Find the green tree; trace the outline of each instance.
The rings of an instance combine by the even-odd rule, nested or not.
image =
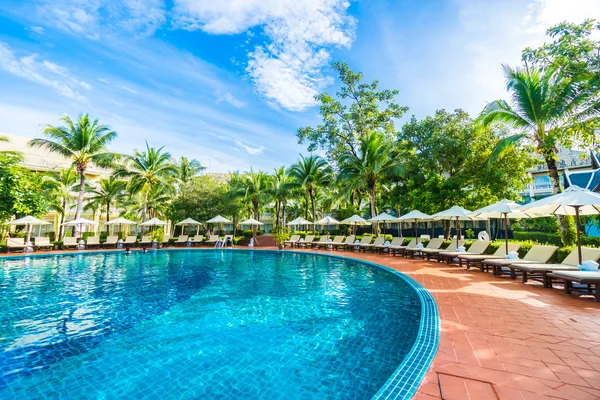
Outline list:
[[[310,202],[312,214],[312,218],[315,223],[316,219],[316,211],[315,200],[317,188],[327,186],[331,181],[331,169],[326,160],[316,155],[310,155],[306,157],[300,154],[300,159],[294,164],[290,168],[288,172],[293,181],[295,186],[303,189]],[[316,225],[313,225],[313,230],[315,230]]]
[[[105,208],[106,214],[106,222],[110,222],[110,208],[113,203],[116,205],[122,200],[126,186],[126,182],[117,178],[114,176],[109,176],[111,177],[101,179],[98,184],[89,188],[89,192],[91,195],[88,200],[91,203],[95,203],[101,205],[101,207]]]
[[[284,165],[275,169],[272,181],[271,194],[275,203],[275,226],[280,228],[286,211],[286,204],[292,193],[293,185],[290,177]]]
[[[143,223],[148,215],[148,205],[152,189],[157,186],[161,186],[164,192],[173,194],[175,191],[175,182],[179,172],[176,165],[172,161],[170,153],[163,151],[164,147],[157,148],[151,147],[146,142],[146,150],[142,151],[136,150],[133,155],[129,155],[125,156],[125,164],[116,170],[116,176],[128,178],[127,190],[132,194],[139,195],[142,206],[141,213]]]
[[[253,215],[255,219],[260,220],[260,207],[268,202],[271,191],[271,177],[262,171],[255,172],[251,169],[249,174],[245,175],[241,183],[244,191],[244,197],[252,206]]]
[[[364,190],[368,193],[371,217],[375,217],[378,214],[377,209],[377,196],[382,182],[386,179],[392,179],[401,176],[403,172],[403,166],[399,154],[393,151],[393,147],[391,141],[387,140],[383,134],[374,131],[360,138],[356,151],[346,150],[341,153],[339,159],[339,172],[338,180],[343,186],[345,191],[358,190]],[[377,226],[376,223],[373,225],[375,230]]]
[[[189,160],[187,157],[182,156],[179,161],[177,166],[179,171],[179,180],[184,184],[188,184],[192,178],[196,176],[205,169],[198,160],[193,159]]]
[[[117,133],[106,126],[99,123],[97,119],[92,121],[87,114],[81,114],[74,123],[67,115],[60,119],[66,126],[57,127],[50,125],[44,126],[43,133],[50,139],[37,138],[30,141],[29,146],[34,147],[44,148],[71,160],[79,177],[79,189],[75,219],[80,218],[83,207],[83,200],[86,178],[85,174],[90,164],[92,163],[101,167],[110,165],[117,154],[107,151],[107,145],[116,138]]]
[[[58,240],[62,240],[64,231],[63,222],[64,224],[67,211],[73,200],[72,192],[76,190],[75,186],[77,182],[77,174],[75,171],[73,165],[69,168],[63,168],[56,171],[52,171],[43,177],[43,187],[50,202],[49,206],[59,214],[59,227]]]
[[[316,100],[320,102],[320,112],[322,116],[323,122],[315,128],[311,127],[305,127],[298,130],[299,143],[308,142],[308,150],[312,152],[320,148],[325,149],[330,161],[336,160],[338,154],[347,150],[357,155],[360,139],[376,131],[391,137],[395,134],[394,120],[402,117],[408,108],[395,104],[394,97],[398,94],[398,90],[379,90],[377,80],[370,83],[361,83],[364,74],[352,72],[346,63],[335,62],[332,67],[338,74],[342,85],[341,89],[333,96],[323,93],[316,96]]]
[[[5,222],[10,220],[14,215],[18,218],[28,215],[39,216],[47,212],[48,208],[48,201],[42,189],[42,175],[28,170],[18,165],[19,158],[12,155],[0,155],[0,221]]]

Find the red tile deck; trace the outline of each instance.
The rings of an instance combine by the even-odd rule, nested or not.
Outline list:
[[[336,251],[335,254],[366,260],[392,268],[413,278],[430,291],[436,300],[441,320],[440,345],[436,356],[415,397],[420,400],[445,399],[495,400],[600,399],[600,303],[596,303],[591,297],[577,297],[568,295],[558,289],[546,289],[534,282],[527,284],[455,266],[391,256]]]

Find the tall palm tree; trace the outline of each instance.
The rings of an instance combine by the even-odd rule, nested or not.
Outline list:
[[[255,172],[251,169],[250,173],[245,176],[242,183],[244,188],[245,195],[245,199],[251,204],[254,218],[258,220],[260,216],[260,206],[268,202],[268,200],[271,190],[271,177],[262,171]]]
[[[48,197],[50,200],[50,205],[59,215],[59,232],[57,240],[62,240],[64,229],[63,225],[68,207],[71,203],[73,199],[72,193],[77,182],[77,175],[73,167],[50,172],[46,175],[43,178],[42,188],[48,191]]]
[[[275,169],[272,180],[271,193],[275,202],[276,227],[280,227],[280,223],[282,223],[284,219],[286,204],[291,195],[292,185],[291,179],[286,170],[285,165]]]
[[[581,89],[585,87],[578,79],[561,74],[560,70],[550,67],[544,69],[535,67],[513,68],[503,65],[511,100],[510,104],[503,100],[497,100],[488,104],[481,113],[479,118],[486,126],[497,121],[520,131],[519,133],[505,138],[499,142],[491,159],[495,159],[506,147],[525,139],[535,144],[540,155],[544,158],[552,184],[554,194],[560,193],[561,188],[557,165],[557,144],[563,138],[579,134],[597,125],[600,120],[600,101],[592,97],[589,91]]]
[[[341,153],[339,159],[339,164],[340,172],[338,176],[338,181],[344,192],[363,189],[368,193],[371,217],[377,216],[377,196],[380,183],[385,179],[401,176],[403,171],[403,166],[399,156],[393,152],[393,146],[387,141],[383,135],[374,131],[360,138],[358,144],[356,153],[346,150]],[[375,222],[374,229],[378,226]]]
[[[290,167],[289,174],[297,187],[301,187],[309,198],[311,207],[313,222],[316,217],[315,197],[317,188],[327,186],[331,181],[331,169],[326,160],[316,155],[311,154],[307,158],[300,154],[300,159]],[[313,225],[313,230],[316,230],[316,225]]]
[[[146,142],[146,150],[142,151],[136,150],[133,155],[129,155],[125,156],[125,164],[116,170],[116,176],[121,177],[130,178],[126,188],[133,194],[140,194],[142,205],[142,222],[145,222],[148,212],[148,202],[151,190],[156,186],[162,186],[165,192],[174,192],[175,188],[174,182],[176,181],[178,173],[178,168],[172,161],[170,153],[163,151],[164,147],[157,148],[151,147]]]
[[[96,203],[105,208],[106,214],[106,222],[110,222],[110,208],[113,203],[118,203],[123,197],[126,186],[126,182],[117,178],[114,175],[99,181],[97,186],[92,187],[89,191],[91,195],[88,200],[92,203]]]
[[[13,158],[17,161],[22,161],[23,159],[23,155],[21,152],[9,150],[2,150],[4,151],[0,151],[0,156],[8,156]],[[0,142],[8,143],[10,140],[7,136],[3,135],[0,135]]]
[[[199,161],[194,159],[190,160],[186,157],[182,156],[179,161],[177,166],[179,171],[179,180],[184,184],[189,183],[192,178],[196,176],[205,169],[200,163]]]
[[[105,125],[100,124],[97,119],[92,121],[87,114],[81,114],[75,122],[65,115],[61,119],[66,126],[57,127],[50,125],[44,126],[43,133],[50,139],[37,138],[30,141],[29,146],[47,149],[71,160],[79,177],[79,189],[75,219],[80,217],[83,206],[83,200],[86,178],[85,173],[91,163],[101,166],[108,166],[114,159],[117,154],[107,151],[107,145],[116,138],[117,133]]]

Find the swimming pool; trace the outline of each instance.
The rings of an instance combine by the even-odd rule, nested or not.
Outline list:
[[[0,398],[209,398],[230,399],[277,398],[294,399],[399,398],[413,394],[437,347],[437,316],[432,298],[424,299],[426,292],[411,280],[369,264],[353,260],[303,253],[264,251],[177,250],[142,253],[96,253],[2,259],[0,265]]]

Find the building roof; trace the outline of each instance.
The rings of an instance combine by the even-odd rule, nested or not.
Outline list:
[[[587,168],[595,168],[590,154],[582,151],[568,149],[558,146],[558,155],[557,166],[559,170]],[[541,172],[547,172],[548,170],[545,162],[540,159],[540,164],[533,168],[528,170],[528,172],[536,173]]]
[[[0,151],[17,151],[23,154],[25,160],[20,164],[24,167],[36,171],[47,171],[71,167],[72,161],[58,154],[42,148],[33,148],[28,146],[28,142],[32,139],[26,137],[0,132],[0,136],[6,136],[10,142],[0,142]],[[110,175],[110,171],[98,167],[94,165],[89,165],[87,172],[91,175],[107,176]]]

